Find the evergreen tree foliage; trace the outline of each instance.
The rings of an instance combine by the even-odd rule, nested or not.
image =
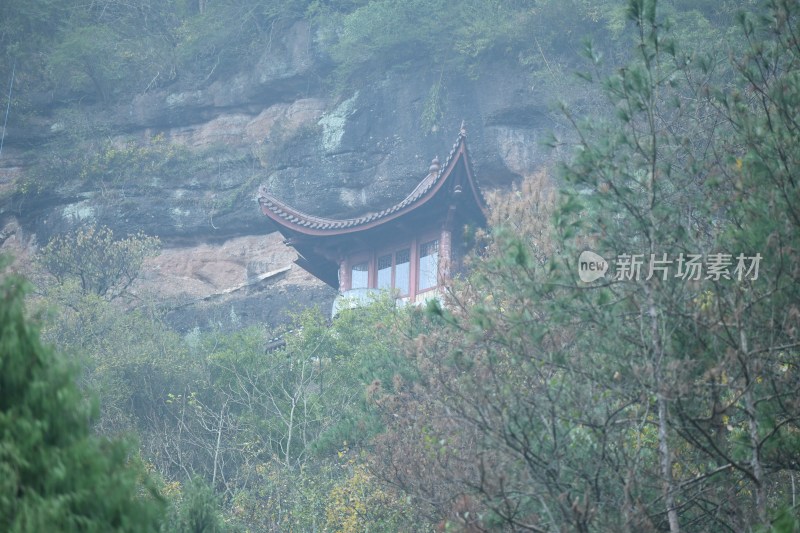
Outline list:
[[[227,530],[222,520],[219,509],[219,501],[212,488],[204,482],[202,478],[194,477],[185,488],[180,501],[173,511],[173,515],[164,529],[165,532],[184,533],[222,533]]]
[[[745,47],[732,63],[725,51],[692,49],[673,39],[668,19],[654,0],[631,0],[626,11],[637,42],[629,62],[603,83],[613,115],[607,120],[572,118],[577,134],[575,155],[559,172],[567,184],[553,216],[554,231],[550,239],[509,227],[495,232],[494,253],[478,263],[467,285],[446,308],[434,306],[430,314],[448,327],[411,347],[427,389],[384,398],[389,431],[379,439],[374,464],[386,480],[399,485],[432,515],[466,527],[539,531],[742,531],[772,526],[791,527],[799,449],[797,436],[800,426],[798,356],[798,295],[797,148],[800,144],[797,67],[800,9],[795,1],[776,0],[739,19]],[[611,265],[605,277],[588,283],[579,279],[578,256],[587,249],[602,255]],[[692,255],[703,264],[702,274],[687,276],[685,263]],[[715,262],[724,266],[722,275],[710,269]],[[750,270],[758,257],[760,270]]]
[[[34,321],[25,316],[23,301],[26,283],[11,274],[0,283],[0,530],[12,532],[72,531],[157,531],[162,511],[162,500],[149,482],[131,447],[121,441],[112,441],[92,434],[91,423],[97,410],[85,400],[75,381],[76,373],[52,349],[42,344]]]

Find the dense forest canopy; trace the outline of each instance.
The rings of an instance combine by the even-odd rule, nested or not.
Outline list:
[[[39,184],[74,178],[126,182],[146,175],[169,181],[197,164],[187,149],[159,138],[149,144],[68,144],[111,132],[97,129],[90,113],[165,87],[200,88],[250,68],[282,26],[307,21],[324,68],[318,75],[333,101],[388,69],[411,73],[422,67],[440,72],[423,110],[434,123],[451,72],[480,77],[484,67],[502,58],[551,89],[554,103],[565,94],[591,94],[591,105],[560,106],[571,133],[549,141],[565,157],[507,190],[492,193],[489,229],[478,234],[468,273],[456,280],[448,294],[425,309],[397,307],[389,294],[331,320],[317,309],[303,310],[280,332],[267,326],[175,332],[156,298],[130,293],[145,260],[159,252],[158,238],[88,225],[42,243],[31,271],[36,288],[23,311],[24,282],[5,273],[0,293],[0,527],[13,531],[37,531],[57,525],[65,530],[188,531],[783,531],[800,530],[797,489],[800,464],[800,122],[800,4],[793,0],[738,1],[438,0],[247,1],[239,0],[66,2],[9,0],[0,5],[0,76],[16,79],[9,104],[31,124],[44,114],[74,113],[70,136],[32,147]],[[582,280],[579,257],[588,250],[607,261],[605,276]]]

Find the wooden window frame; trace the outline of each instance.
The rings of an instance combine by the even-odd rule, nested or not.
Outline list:
[[[348,256],[344,262],[348,276],[347,283],[343,290],[353,290],[353,283],[352,268],[361,263],[367,263],[368,280],[367,289],[377,289],[378,277],[378,261],[381,256],[391,255],[391,291],[397,291],[397,253],[407,249],[409,253],[409,269],[408,290],[407,294],[394,294],[400,298],[415,301],[418,295],[435,291],[441,287],[442,280],[438,278],[442,257],[442,244],[440,232],[425,232],[406,241],[402,241],[391,246],[386,246],[375,250],[358,252]],[[435,285],[424,289],[419,289],[420,275],[420,250],[421,246],[433,241],[438,241],[437,260],[437,276]]]
[[[418,254],[416,266],[417,272],[418,272],[416,290],[416,295],[422,294],[439,289],[442,281],[439,277],[439,268],[441,261],[441,240],[439,234],[421,239],[418,239],[417,248],[417,254]],[[432,242],[436,242],[436,256],[435,277],[435,281],[433,285],[422,289],[419,284],[421,280],[421,266],[420,262],[422,258],[421,253],[421,248],[425,245],[432,243]]]
[[[367,263],[367,288],[371,288],[374,283],[374,263],[372,255],[368,252],[362,252],[351,255],[347,258],[346,265],[349,277],[348,281],[348,285],[344,290],[354,290],[353,285],[353,267],[363,263]]]
[[[413,268],[411,257],[412,253],[412,246],[408,243],[403,243],[396,246],[383,248],[374,253],[375,277],[374,288],[377,288],[378,264],[380,258],[389,255],[391,258],[391,285],[390,290],[394,293],[398,290],[397,281],[397,254],[402,251],[408,251],[409,258],[408,261],[409,276],[408,283],[408,292],[404,293],[397,292],[395,295],[402,298],[409,297],[412,291],[411,279],[411,275]]]

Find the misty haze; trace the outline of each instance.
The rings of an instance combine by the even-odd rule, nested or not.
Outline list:
[[[0,531],[323,532],[797,532],[800,525],[800,5],[797,0],[3,0],[0,11]]]

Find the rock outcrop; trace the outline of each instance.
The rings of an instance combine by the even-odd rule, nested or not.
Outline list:
[[[429,71],[421,58],[417,67],[390,68],[372,75],[373,82],[333,97],[322,81],[331,69],[306,22],[287,24],[251,70],[199,87],[172,86],[147,92],[114,107],[83,107],[82,112],[100,117],[108,129],[103,133],[113,146],[150,146],[157,143],[186,150],[177,167],[152,173],[135,182],[102,179],[89,182],[77,176],[43,190],[25,189],[39,146],[59,138],[72,126],[56,118],[59,105],[50,102],[22,131],[9,127],[0,165],[1,226],[17,246],[45,243],[51,235],[86,222],[111,226],[119,235],[139,231],[160,236],[166,247],[163,255],[150,264],[143,280],[172,297],[202,301],[212,307],[214,296],[258,276],[291,265],[291,251],[269,234],[274,230],[258,210],[253,197],[260,185],[304,211],[329,216],[347,216],[384,207],[403,197],[422,179],[433,156],[446,154],[464,119],[479,182],[487,189],[502,186],[545,165],[551,155],[538,143],[545,133],[558,127],[549,108],[550,97],[541,93],[515,61],[500,58],[473,77]],[[323,302],[333,295],[295,268],[262,283],[277,294],[303,287],[302,303]],[[242,290],[255,298],[247,315],[245,322],[281,322],[277,309],[287,304],[250,287]],[[424,117],[432,85],[443,81],[436,117]],[[203,324],[185,317],[175,320],[184,328]],[[239,294],[225,294],[223,308]]]

